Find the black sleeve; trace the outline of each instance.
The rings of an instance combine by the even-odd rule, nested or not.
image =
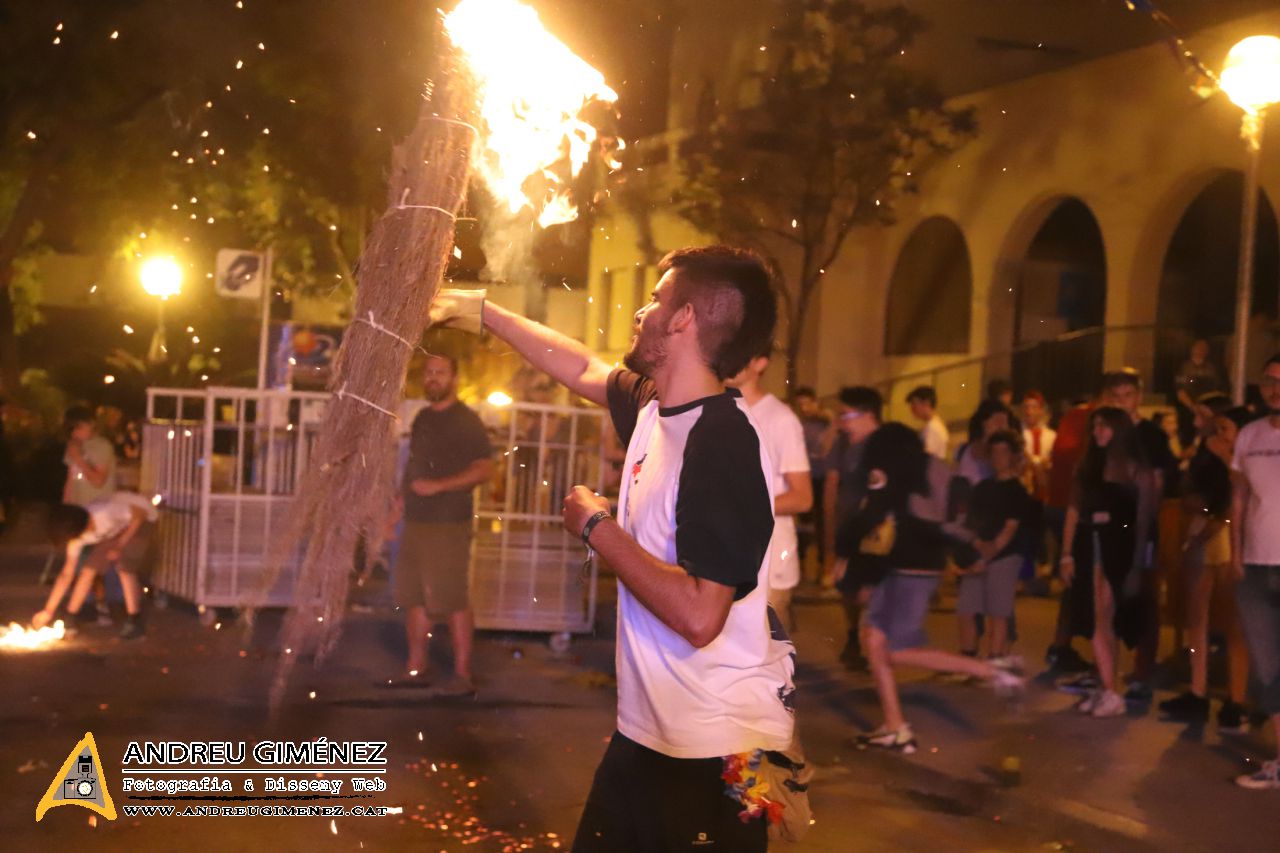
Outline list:
[[[676,551],[678,564],[693,575],[734,588],[736,601],[754,590],[768,549],[773,527],[773,513],[761,461],[759,441],[753,427],[731,397],[726,396],[706,403],[698,421],[691,429],[686,442],[676,501]]]
[[[656,397],[656,388],[652,380],[638,373],[619,367],[610,373],[606,385],[608,407],[613,424],[621,442],[624,447],[628,445],[634,429],[640,409]]]

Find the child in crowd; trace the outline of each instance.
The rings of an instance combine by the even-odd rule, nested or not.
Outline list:
[[[969,499],[966,526],[977,537],[973,543],[982,560],[975,568],[960,577],[957,606],[960,647],[965,656],[977,656],[979,640],[975,616],[981,613],[989,622],[988,657],[1004,660],[1009,654],[1009,623],[1014,611],[1014,599],[1024,552],[1020,536],[1026,526],[1030,499],[1019,478],[1022,450],[1018,435],[1011,431],[999,431],[986,439],[987,456],[993,472],[992,478],[981,481],[974,487]]]
[[[141,613],[142,590],[138,572],[146,568],[151,529],[159,514],[149,500],[135,493],[118,492],[105,499],[92,502],[87,507],[65,504],[54,508],[49,519],[49,534],[55,545],[65,552],[64,565],[46,601],[45,607],[32,618],[33,625],[38,628],[50,623],[63,597],[71,590],[67,607],[69,616],[76,619],[96,578],[112,566],[117,570],[123,590],[128,618],[119,636],[124,639],[140,638],[145,633]]]

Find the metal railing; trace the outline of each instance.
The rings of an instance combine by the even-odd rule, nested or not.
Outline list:
[[[908,416],[905,397],[914,387],[931,385],[937,393],[939,414],[950,423],[963,422],[983,397],[987,383],[994,379],[1009,380],[1018,396],[1034,388],[1044,394],[1052,407],[1096,394],[1103,370],[1131,366],[1139,371],[1147,385],[1149,403],[1173,402],[1174,379],[1196,336],[1191,330],[1148,325],[1097,326],[1070,332],[1051,339],[1026,343],[1005,351],[973,356],[933,367],[904,373],[872,383],[885,397],[887,418],[904,419]],[[1230,336],[1223,335],[1209,338],[1213,360],[1222,365]]]

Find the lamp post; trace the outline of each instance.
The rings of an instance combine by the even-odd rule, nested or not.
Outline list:
[[[149,363],[158,364],[167,359],[164,328],[164,306],[168,299],[179,294],[182,277],[181,268],[172,257],[153,257],[143,263],[139,273],[142,286],[145,292],[158,298],[158,317],[156,329],[151,341],[147,356]]]
[[[1230,100],[1243,110],[1241,135],[1246,145],[1248,159],[1245,174],[1238,270],[1233,381],[1233,399],[1238,406],[1245,401],[1248,324],[1251,310],[1254,249],[1257,214],[1258,178],[1263,129],[1266,109],[1280,100],[1280,38],[1272,36],[1253,36],[1236,43],[1227,54],[1219,84]]]

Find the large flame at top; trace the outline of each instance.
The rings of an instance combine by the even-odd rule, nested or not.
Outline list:
[[[573,220],[578,212],[569,198],[564,176],[575,177],[586,163],[598,132],[579,116],[592,101],[615,103],[618,95],[607,85],[602,74],[569,50],[543,27],[534,10],[514,0],[463,0],[444,20],[446,33],[463,54],[476,79],[483,128],[473,165],[491,191],[513,214],[529,207],[542,227]]]

